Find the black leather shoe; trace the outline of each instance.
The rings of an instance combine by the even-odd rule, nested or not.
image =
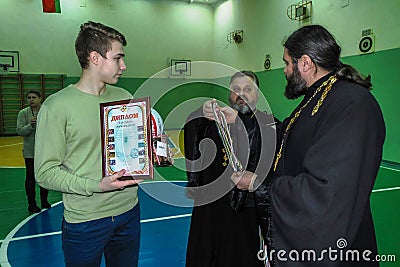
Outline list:
[[[46,201],[47,202],[45,202],[41,204],[42,208],[43,209],[47,209],[51,208],[51,204],[50,203]]]
[[[28,211],[31,213],[38,213],[42,210],[37,206],[36,205],[34,206],[30,206],[28,207]]]

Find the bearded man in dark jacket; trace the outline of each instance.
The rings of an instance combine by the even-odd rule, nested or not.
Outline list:
[[[290,35],[284,44],[284,52],[283,59],[286,65],[284,72],[288,81],[285,94],[290,100],[302,96],[302,101],[277,131],[277,152],[271,172],[264,182],[256,182],[256,186],[260,185],[255,198],[262,224],[262,230],[272,265],[277,267],[286,266],[294,267],[309,266],[379,266],[379,262],[374,260],[378,252],[370,206],[370,197],[382,157],[382,152],[385,135],[385,125],[380,107],[370,91],[371,86],[370,77],[366,78],[349,65],[343,64],[340,60],[341,49],[332,35],[320,25],[309,25],[301,28]],[[241,189],[247,189],[252,177],[251,173],[237,173],[232,176],[232,180],[238,180],[237,187]]]
[[[186,258],[186,267],[231,267],[264,266],[262,261],[258,259],[257,254],[260,249],[259,221],[255,207],[254,192],[238,189],[230,179],[233,173],[229,160],[228,153],[225,149],[217,128],[212,107],[214,100],[204,102],[203,107],[190,114],[184,128],[185,156],[187,160],[188,194],[194,198],[195,203],[192,214]],[[231,78],[229,102],[230,106],[217,108],[217,112],[221,111],[236,119],[231,122],[230,133],[232,137],[236,154],[243,165],[243,169],[265,178],[273,159],[275,147],[275,122],[273,116],[255,109],[259,95],[259,84],[258,77],[251,71],[236,72]],[[269,152],[270,164],[259,165],[263,145],[265,150]],[[264,144],[262,140],[269,140],[269,144]],[[261,140],[261,137],[271,136]],[[262,158],[269,158],[265,154]]]

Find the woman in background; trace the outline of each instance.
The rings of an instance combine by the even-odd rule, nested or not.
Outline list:
[[[37,213],[41,211],[36,202],[36,192],[35,187],[36,185],[34,173],[34,150],[35,142],[36,120],[41,104],[41,93],[36,90],[31,90],[26,94],[28,106],[20,111],[19,110],[17,121],[17,129],[16,127],[17,134],[23,137],[23,156],[25,161],[26,171],[25,189],[28,201],[28,211],[32,213]],[[41,208],[50,208],[51,206],[47,200],[48,194],[48,190],[41,187],[40,188]]]

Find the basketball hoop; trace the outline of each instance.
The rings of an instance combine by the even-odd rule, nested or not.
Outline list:
[[[7,76],[7,73],[8,75],[10,65],[8,64],[0,64],[0,76]]]
[[[185,79],[187,72],[187,70],[179,70],[180,76],[182,79]]]
[[[191,60],[187,60],[183,59],[180,60],[176,59],[171,59],[170,68],[171,72],[170,73],[170,77],[173,76],[179,77],[183,79],[185,79],[186,76],[191,76]]]

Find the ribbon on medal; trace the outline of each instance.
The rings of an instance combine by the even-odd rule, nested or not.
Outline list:
[[[234,152],[233,143],[229,130],[226,120],[225,116],[221,111],[217,111],[218,104],[215,102],[211,103],[214,116],[219,135],[223,143],[229,162],[232,167],[234,172],[243,171],[243,169],[242,165],[236,156]]]

